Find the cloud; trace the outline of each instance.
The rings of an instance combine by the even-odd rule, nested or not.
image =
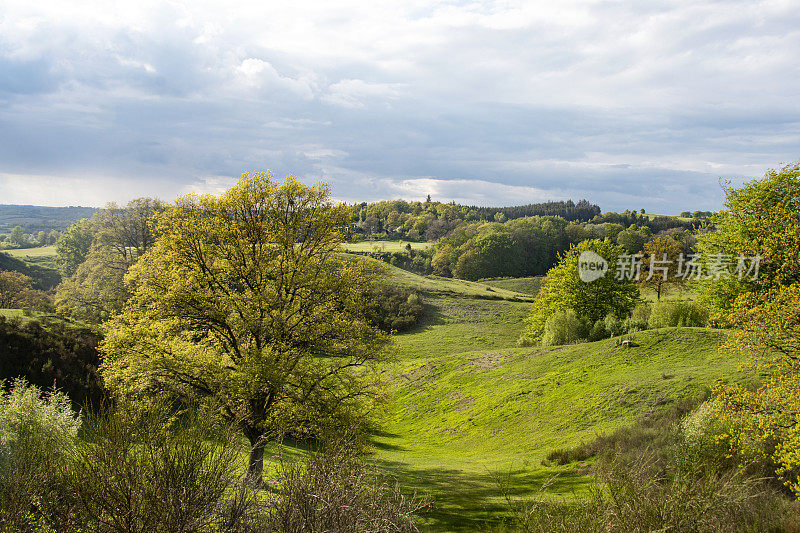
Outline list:
[[[488,205],[528,203],[538,198],[587,198],[607,209],[643,208],[656,213],[721,207],[720,175],[738,182],[800,157],[800,76],[794,60],[800,44],[800,15],[791,2],[499,2],[345,1],[243,2],[232,9],[220,2],[85,2],[79,8],[67,2],[8,0],[0,8],[0,183],[0,201],[51,204],[69,202],[101,204],[122,194],[171,196],[188,191],[218,191],[243,171],[270,168],[280,175],[292,172],[310,181],[322,178],[333,183],[335,196],[352,200],[418,195],[427,187],[437,199]]]

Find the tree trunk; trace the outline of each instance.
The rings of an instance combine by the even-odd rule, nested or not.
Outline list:
[[[657,290],[657,302],[660,302],[660,297],[662,285],[663,280],[659,280]]]
[[[248,430],[246,434],[250,443],[251,447],[248,464],[247,479],[249,483],[258,488],[263,485],[263,458],[267,440],[260,432],[253,430]]]

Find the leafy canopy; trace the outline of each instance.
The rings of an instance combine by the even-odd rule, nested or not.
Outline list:
[[[721,280],[706,280],[701,287],[701,295],[723,319],[728,317],[733,311],[737,298],[754,300],[774,289],[800,282],[800,163],[795,163],[776,170],[769,170],[763,179],[751,181],[738,189],[727,187],[725,205],[727,209],[712,216],[715,229],[700,236],[697,249],[707,258],[719,253],[730,256],[734,267],[740,254],[746,257],[760,256],[758,278],[732,276]]]
[[[639,297],[639,292],[633,281],[627,278],[617,279],[616,268],[618,259],[624,252],[622,247],[614,245],[608,240],[593,239],[571,246],[569,250],[563,254],[559,263],[548,271],[536,300],[532,314],[526,320],[526,327],[520,340],[525,345],[541,340],[547,319],[556,312],[572,309],[579,318],[592,323],[611,314],[621,318],[629,316]],[[596,280],[589,282],[582,281],[579,274],[579,257],[584,252],[594,252],[606,260],[608,264],[608,269],[603,276]]]
[[[144,394],[161,389],[188,400],[208,401],[222,406],[223,414],[240,425],[253,446],[250,474],[260,478],[263,441],[284,431],[314,430],[314,424],[353,414],[375,391],[365,369],[382,358],[388,339],[365,315],[365,291],[376,283],[377,273],[370,262],[348,260],[338,253],[350,215],[349,206],[329,202],[329,188],[322,184],[307,187],[291,176],[280,184],[268,173],[243,174],[242,179],[221,197],[189,195],[180,198],[161,215],[156,243],[132,268],[127,279],[136,288],[120,315],[111,321],[104,345],[103,376],[111,389],[121,394]]]

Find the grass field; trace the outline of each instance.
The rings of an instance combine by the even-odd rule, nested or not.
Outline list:
[[[0,309],[0,315],[8,319],[18,317],[23,317],[23,309]]]
[[[445,296],[452,296],[462,298],[500,300],[525,301],[534,301],[530,295],[502,288],[495,288],[484,283],[434,276],[420,276],[416,274],[370,258],[365,258],[383,266],[390,282],[401,287],[412,288],[426,295]]]
[[[56,257],[56,245],[51,246],[48,246],[33,248],[2,250],[15,258],[26,260],[26,257],[36,258],[49,256]]]
[[[535,277],[513,278],[501,278],[480,280],[480,282],[491,287],[509,290],[532,296],[537,296],[544,276],[533,276]]]
[[[430,496],[436,505],[426,516],[426,531],[481,531],[498,525],[508,509],[505,498],[531,498],[546,484],[548,497],[580,498],[591,482],[590,462],[551,467],[540,464],[550,450],[590,440],[599,434],[632,424],[637,418],[669,406],[678,398],[699,394],[717,380],[738,379],[738,360],[717,350],[728,333],[704,328],[669,328],[633,334],[634,348],[619,348],[615,339],[558,347],[518,348],[516,342],[532,303],[509,300],[488,300],[474,296],[480,284],[447,286],[443,280],[395,273],[396,279],[411,286],[438,288],[424,293],[427,316],[416,330],[395,337],[396,361],[385,368],[384,375],[394,398],[381,416],[380,430],[374,437],[374,460],[398,478],[404,488]],[[462,294],[447,292],[462,287]]]
[[[370,252],[374,251],[397,252],[406,251],[406,247],[409,243],[413,249],[418,250],[430,248],[432,244],[425,242],[393,241],[363,241],[355,243],[347,243],[342,246],[346,251],[357,252]]]
[[[56,247],[53,245],[44,247],[2,250],[15,258],[29,263],[56,270],[58,269],[57,265],[55,261],[56,255]]]

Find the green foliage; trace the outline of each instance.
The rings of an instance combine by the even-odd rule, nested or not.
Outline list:
[[[428,202],[410,202],[402,200],[355,204],[352,211],[352,231],[357,234],[370,235],[393,239],[403,239],[435,241],[447,235],[464,224],[477,221],[488,222],[502,222],[527,217],[541,216],[560,217],[569,221],[587,221],[600,213],[600,208],[584,200],[575,203],[571,201],[548,202],[515,207],[493,208],[458,205],[454,203]]]
[[[574,343],[586,339],[590,333],[586,322],[580,319],[572,309],[557,311],[546,320],[541,342],[543,346],[555,346]]]
[[[367,320],[365,294],[379,278],[373,262],[350,260],[339,253],[350,211],[346,205],[329,203],[329,189],[323,184],[307,187],[291,176],[284,182],[274,182],[270,173],[247,174],[221,197],[188,195],[180,198],[160,216],[156,244],[142,256],[126,277],[135,289],[122,312],[110,321],[104,345],[103,377],[116,394],[146,396],[156,391],[167,391],[189,402],[220,402],[226,415],[240,425],[252,446],[250,473],[255,482],[260,478],[264,443],[287,431],[316,433],[320,426],[353,417],[376,396],[370,365],[382,358],[389,338]]]
[[[327,442],[322,449],[312,451],[301,461],[280,461],[278,471],[281,489],[269,502],[265,530],[288,533],[297,531],[355,533],[367,531],[378,533],[418,532],[416,514],[428,505],[425,501],[416,497],[406,497],[400,490],[398,483],[374,466],[364,461],[353,441],[344,435]]]
[[[50,529],[48,517],[54,507],[60,505],[59,483],[61,466],[70,459],[75,447],[75,438],[81,423],[81,417],[71,410],[68,396],[55,391],[45,393],[21,379],[15,379],[8,390],[0,381],[0,524],[4,531],[38,531]]]
[[[560,262],[548,272],[538,296],[520,341],[523,345],[539,341],[543,336],[547,319],[559,310],[572,309],[580,319],[592,324],[610,314],[622,318],[628,317],[639,297],[639,291],[630,279],[616,279],[615,270],[617,259],[623,250],[607,241],[589,240],[573,246],[562,256]],[[585,282],[580,279],[578,261],[580,254],[586,251],[591,251],[601,256],[608,262],[609,268],[601,278],[591,282]]]
[[[95,228],[90,220],[84,218],[72,224],[60,238],[56,246],[57,257],[56,261],[64,277],[69,277],[73,275],[80,264],[84,262],[88,253],[94,238]]]
[[[626,253],[631,254],[641,253],[644,249],[645,244],[652,239],[652,231],[649,227],[633,225],[618,233],[616,239],[617,244],[623,247]]]
[[[728,319],[738,298],[755,301],[762,295],[778,287],[800,282],[800,162],[775,170],[769,170],[763,179],[748,182],[741,188],[725,187],[725,209],[712,217],[715,230],[700,234],[698,249],[708,258],[716,254],[730,255],[734,268],[740,253],[746,257],[760,256],[758,278],[753,280],[749,274],[740,279],[736,274],[726,278],[705,280],[701,286],[701,296],[721,319]]]
[[[522,277],[544,274],[556,261],[559,254],[569,246],[569,237],[566,232],[566,220],[555,217],[529,217],[510,221],[504,224],[497,223],[471,224],[460,227],[436,246],[432,262],[434,272],[440,275],[452,275],[457,278],[471,280],[499,277]]]
[[[82,221],[72,226],[58,246],[60,262],[65,270],[73,273],[59,285],[56,296],[56,305],[60,312],[83,320],[99,323],[120,311],[130,294],[124,278],[129,268],[153,245],[155,237],[152,227],[158,214],[164,207],[162,202],[149,198],[137,198],[122,207],[110,204],[87,222]],[[83,253],[84,239],[91,239],[87,252]],[[80,260],[73,270],[71,265]]]
[[[51,310],[52,304],[47,294],[42,291],[32,289],[33,280],[29,277],[19,272],[0,270],[0,308],[11,309],[34,309],[42,311],[46,311]]]
[[[671,301],[656,303],[652,308],[648,321],[649,328],[676,327],[703,327],[707,325],[709,317],[709,311],[701,303],[686,301]]]
[[[416,325],[423,313],[424,309],[421,299],[416,293],[409,289],[381,285],[372,289],[366,296],[367,305],[366,312],[369,321],[387,333],[402,332],[410,329]]]
[[[77,496],[74,509],[76,531],[184,531],[188,532],[245,531],[259,523],[256,495],[241,483],[242,459],[235,434],[226,428],[215,425],[213,418],[192,413],[175,413],[160,403],[147,412],[122,402],[114,412],[105,412],[89,417],[82,432],[83,442],[77,449],[69,477],[70,490]]]

